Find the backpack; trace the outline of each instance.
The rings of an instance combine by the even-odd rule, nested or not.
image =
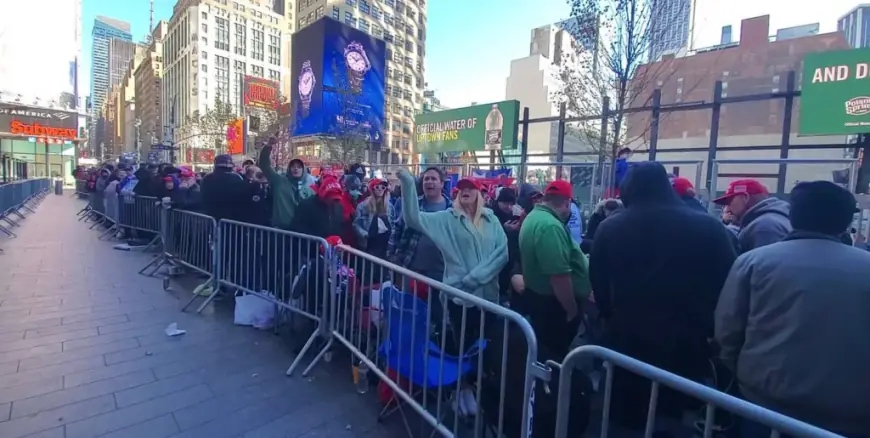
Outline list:
[[[526,425],[522,425],[523,398],[525,371],[527,348],[522,330],[514,324],[507,324],[507,337],[508,335],[505,375],[504,412],[502,416],[504,436],[508,438],[518,438]],[[480,388],[480,401],[485,422],[494,432],[498,429],[503,348],[504,323],[498,322],[490,325],[487,331],[488,344],[483,353],[484,376]],[[531,423],[530,437],[553,437],[555,433],[558,393],[559,369],[553,369],[551,382],[534,381],[532,389],[530,417]],[[570,399],[568,437],[582,436],[588,425],[590,413],[590,400],[594,391],[589,377],[579,370],[573,370],[572,391]],[[539,360],[543,361],[551,357],[539,344]]]

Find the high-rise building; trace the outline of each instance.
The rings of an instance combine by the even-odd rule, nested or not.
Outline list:
[[[196,113],[205,114],[218,101],[230,105],[236,114],[242,114],[242,88],[245,76],[254,76],[282,83],[289,79],[289,58],[284,40],[288,39],[293,27],[276,10],[274,2],[240,2],[224,0],[179,0],[175,6],[162,45],[163,76],[161,93],[162,119],[167,128],[163,136],[165,140],[173,141],[185,156],[198,156],[186,148],[214,148],[201,134],[194,134],[188,118]],[[175,131],[170,131],[171,124]]]
[[[852,48],[859,48],[870,47],[870,3],[857,6],[841,17],[838,21],[838,30],[844,33],[847,41]]]
[[[143,60],[136,69],[134,73],[136,102],[135,109],[135,117],[139,122],[139,144],[148,146],[163,142],[162,91],[163,69],[163,43],[169,24],[165,21],[160,21],[152,31],[150,44]],[[145,147],[141,147],[141,151],[147,150]]]
[[[650,5],[649,50],[649,58],[651,62],[659,60],[663,55],[672,54],[691,49],[694,29],[695,13],[695,6],[696,0],[653,0]]]
[[[509,100],[519,100],[521,108],[528,107],[530,118],[545,118],[559,115],[560,107],[558,94],[562,86],[561,73],[572,71],[574,67],[565,64],[565,62],[576,63],[577,70],[595,66],[596,52],[584,50],[578,52],[574,49],[579,46],[562,22],[537,28],[531,30],[529,57],[512,60],[506,84],[505,98]],[[529,154],[550,154],[556,152],[558,143],[558,122],[529,124],[528,137],[519,140],[528,145]],[[573,125],[565,137],[564,152],[589,152],[589,139],[581,135],[575,135]],[[549,158],[531,157],[529,161],[549,161]],[[594,97],[590,96],[586,99],[579,99],[593,104]]]
[[[385,40],[387,44],[387,57],[385,121],[386,139],[385,144],[392,153],[397,155],[402,163],[410,162],[415,114],[422,109],[424,102],[427,11],[426,0],[297,0],[296,5],[298,29],[302,28],[324,16],[329,16],[346,24]]]
[[[733,39],[732,27],[731,25],[727,25],[722,27],[721,33],[720,44],[722,45],[731,44]]]
[[[116,39],[131,42],[132,38],[129,23],[104,16],[98,16],[95,20],[92,33],[93,43],[91,58],[91,85],[90,89],[91,111],[90,136],[90,148],[93,153],[98,153],[97,149],[102,139],[99,134],[105,130],[97,128],[97,119],[103,107],[104,102],[113,84],[110,80],[110,59],[109,52],[111,39]]]

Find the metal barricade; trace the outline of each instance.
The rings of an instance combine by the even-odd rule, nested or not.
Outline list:
[[[154,233],[150,241],[144,250],[146,251],[161,242],[161,204],[159,199],[155,197],[137,196],[120,196],[116,204],[117,208],[116,214],[117,219],[115,229],[109,228],[113,231],[118,230],[126,230],[137,231],[145,233]],[[105,212],[102,217],[103,221],[107,220]]]
[[[476,433],[485,433],[484,427],[496,432],[495,436],[528,436],[531,423],[530,401],[534,390],[535,377],[546,378],[547,374],[536,363],[538,345],[530,324],[518,314],[500,305],[469,294],[345,245],[335,247],[335,278],[331,295],[330,340],[305,371],[303,376],[325,356],[335,341],[350,350],[356,360],[366,365],[394,394],[381,413],[381,417],[397,411],[408,405],[444,437],[455,437],[471,425]],[[510,413],[505,405],[515,408]]]
[[[48,179],[32,179],[30,180],[23,180],[0,185],[0,233],[4,234],[9,237],[16,237],[16,235],[11,229],[19,226],[19,222],[26,218],[25,213],[35,213],[34,209],[44,200],[48,193],[50,182]]]
[[[580,363],[591,358],[603,360],[606,372],[600,437],[607,437],[609,430],[609,420],[611,408],[614,367],[618,367],[645,378],[651,381],[649,405],[645,427],[644,437],[652,437],[656,427],[656,412],[661,385],[702,401],[706,403],[703,437],[708,438],[713,436],[716,407],[771,428],[775,432],[771,435],[778,437],[779,433],[784,433],[794,437],[819,438],[842,438],[840,436],[729,395],[709,387],[600,346],[586,345],[572,350],[565,358],[562,364],[551,362],[547,363],[552,367],[561,367],[559,386],[557,412],[556,438],[564,438],[568,437],[569,409],[571,401],[572,375]]]
[[[139,274],[153,275],[164,265],[180,266],[208,276],[213,280],[215,271],[214,245],[217,223],[213,217],[168,206],[164,206],[161,216],[161,233],[164,251],[140,270]],[[164,289],[168,288],[169,277],[165,277],[164,282]]]
[[[328,311],[327,298],[332,284],[330,246],[324,239],[278,229],[222,219],[218,224],[214,256],[216,284],[212,292],[196,310],[200,313],[208,303],[215,298],[222,286],[241,292],[255,295],[274,304],[277,311],[276,322],[280,322],[287,311],[289,316],[299,316],[314,325],[302,349],[286,372],[290,376],[318,337],[324,338],[329,335],[323,316]]]

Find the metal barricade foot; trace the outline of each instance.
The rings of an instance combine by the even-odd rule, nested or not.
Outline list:
[[[107,236],[108,236],[112,235],[118,231],[118,227],[117,224],[113,224],[110,228],[101,234],[98,238],[98,240],[102,240]]]
[[[7,235],[9,237],[15,238],[18,236],[10,230],[1,225],[0,226],[0,232]]]
[[[214,297],[216,292],[219,292],[214,276],[212,275],[205,283],[212,283],[211,287],[213,288],[212,293],[206,298],[206,302],[197,310],[197,313],[200,313],[208,303]],[[187,308],[192,304],[199,298],[201,297],[200,292],[197,288],[192,295],[191,299],[181,308],[181,312],[186,312]]]
[[[165,253],[161,253],[153,258],[149,263],[138,272],[141,275],[149,276],[153,276],[161,267],[169,262],[168,258]],[[146,274],[145,272],[150,269],[152,269],[151,273]]]
[[[287,377],[292,375],[296,368],[312,346],[315,340],[320,337],[320,327],[318,327],[309,338],[286,372]],[[330,335],[326,344],[302,373],[303,377],[307,377],[313,368],[323,357],[329,350],[333,344],[333,339]]]

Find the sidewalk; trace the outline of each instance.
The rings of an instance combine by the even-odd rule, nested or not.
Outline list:
[[[92,437],[155,438],[172,437],[245,438],[296,437],[403,437],[400,418],[388,419],[389,428],[375,422],[379,407],[371,393],[360,397],[353,387],[347,362],[337,360],[314,369],[311,379],[283,374],[294,356],[281,337],[232,324],[232,316],[220,311],[199,315],[178,311],[188,294],[163,291],[160,280],[136,274],[152,255],[116,251],[74,216],[83,204],[68,196],[51,196],[15,230],[20,237],[1,241],[5,254],[0,255],[0,437],[85,438]],[[173,321],[188,333],[179,337],[168,338],[163,331]]]

